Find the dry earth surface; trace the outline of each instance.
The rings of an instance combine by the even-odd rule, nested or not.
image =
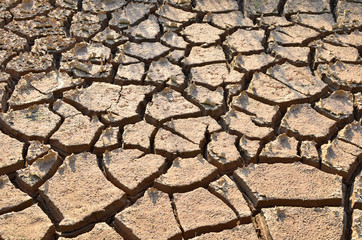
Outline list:
[[[154,240],[173,239],[218,240],[295,239],[356,240],[362,238],[362,0],[118,0],[0,0],[0,239],[95,239]]]

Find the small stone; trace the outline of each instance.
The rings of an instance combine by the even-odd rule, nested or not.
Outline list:
[[[66,232],[70,232],[85,226],[90,223],[104,220],[113,215],[125,205],[126,201],[126,194],[115,186],[105,178],[98,166],[96,156],[90,153],[79,153],[81,154],[71,155],[66,158],[54,176],[43,185],[39,190],[40,194],[39,198],[46,208],[51,213],[58,225],[59,231]]]
[[[101,135],[96,143],[94,147],[94,153],[96,153],[96,154],[105,152],[107,150],[109,151],[117,148],[120,144],[120,136],[119,127],[109,127],[104,130],[103,130]]]
[[[145,193],[143,197],[139,199],[131,206],[122,211],[115,216],[114,225],[130,239],[159,239],[157,238],[166,239],[182,240],[182,233],[175,218],[171,202],[168,195],[155,189],[150,188]],[[143,224],[139,224],[140,219],[144,220]]]
[[[235,179],[249,198],[257,208],[277,206],[281,205],[285,206],[287,205],[309,207],[313,207],[329,205],[340,206],[342,203],[342,177],[335,175],[326,173],[314,167],[303,164],[299,162],[290,164],[280,163],[269,164],[265,163],[252,165],[236,170],[233,175]]]
[[[130,195],[135,195],[144,189],[151,185],[156,178],[161,175],[165,168],[165,158],[159,155],[151,154],[144,155],[141,151],[134,149],[125,150],[121,149],[117,149],[110,152],[104,153],[103,158],[103,163],[105,171],[107,176],[113,184],[124,191]]]
[[[259,126],[253,121],[255,118],[254,116],[246,114],[242,112],[236,111],[234,109],[230,109],[226,114],[221,117],[223,126],[230,131],[231,134],[239,135],[241,138],[244,134],[248,139],[255,140],[269,141],[274,135],[274,129],[269,127],[263,127]]]
[[[345,182],[349,183],[351,179],[353,174],[357,169],[362,159],[362,149],[354,145],[345,142],[338,139],[334,139],[333,141],[328,143],[321,146],[321,169],[324,171],[342,176]]]
[[[49,106],[46,104],[41,105],[34,105],[28,108],[21,110],[13,111],[9,111],[6,113],[0,113],[0,121],[7,130],[14,135],[26,141],[34,140],[45,141],[49,139],[53,132],[58,127],[61,122],[61,117],[49,110]]]
[[[18,211],[25,208],[30,206],[33,204],[33,200],[30,196],[16,188],[15,187],[10,181],[8,177],[8,176],[3,175],[1,176],[0,177],[0,194],[1,198],[0,203],[0,215],[6,213],[13,211]]]
[[[178,158],[174,160],[171,166],[167,171],[167,173],[163,174],[155,180],[154,185],[156,188],[164,192],[170,193],[181,192],[188,192],[193,190],[199,187],[205,186],[217,176],[217,168],[207,162],[201,155],[196,156],[198,157],[190,158]]]
[[[330,138],[330,137],[337,129],[337,122],[328,118],[314,110],[309,104],[301,104],[297,105],[293,105],[288,108],[287,112],[283,118],[281,123],[280,130],[281,132],[286,133],[290,136],[294,136],[296,139],[304,141],[305,140],[313,140],[317,143],[320,143]],[[318,119],[318,121],[315,120]]]
[[[289,137],[285,134],[281,134],[274,140],[266,144],[262,151],[261,152],[259,158],[259,162],[264,163],[270,163],[281,162],[285,163],[294,162],[300,160],[300,158],[298,155],[298,142],[295,138],[291,137]]]
[[[172,159],[176,157],[190,158],[196,156],[201,153],[201,149],[200,149],[198,144],[196,144],[173,133],[162,128],[160,128],[156,134],[154,142],[155,153],[164,156],[168,159]]]
[[[233,210],[237,212],[238,217],[241,222],[250,222],[251,218],[251,212],[249,207],[247,203],[235,182],[226,175],[224,175],[215,181],[210,183],[208,188],[211,192],[233,208]]]
[[[177,215],[184,232],[185,238],[189,238],[202,234],[202,233],[221,230],[235,226],[237,218],[234,212],[221,200],[203,188],[198,188],[190,192],[174,194],[174,201],[177,211]]]
[[[0,226],[0,236],[5,239],[50,239],[54,237],[55,232],[55,228],[51,221],[38,205],[34,205],[18,212],[10,212],[0,216],[0,222],[2,223]]]
[[[344,212],[342,207],[305,208],[295,207],[276,207],[262,210],[266,222],[266,226],[269,230],[269,232],[273,239],[285,239],[291,236],[295,237],[297,239],[329,239],[337,240],[343,238],[343,220]]]
[[[176,118],[197,117],[201,115],[200,109],[193,104],[189,102],[179,93],[169,88],[166,88],[160,92],[153,95],[152,101],[147,104],[145,115],[145,119],[149,122],[155,125],[160,125],[167,121],[171,120],[172,118]]]
[[[235,145],[236,143],[237,136],[231,135],[225,132],[218,133],[213,133],[211,136],[211,140],[208,144],[206,153],[208,161],[219,168],[223,172],[230,172],[234,170],[243,164],[243,160]]]

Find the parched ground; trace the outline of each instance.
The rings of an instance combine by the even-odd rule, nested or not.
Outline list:
[[[362,32],[362,2],[358,0],[239,0],[0,0],[0,239],[116,239],[135,240],[192,239],[196,240],[313,239],[339,240],[362,239]]]

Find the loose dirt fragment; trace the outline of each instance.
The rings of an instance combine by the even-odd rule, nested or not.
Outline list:
[[[209,116],[205,116],[196,118],[178,119],[171,119],[171,121],[167,122],[162,127],[172,132],[175,132],[194,143],[199,145],[200,148],[202,148],[206,142],[206,135],[221,131],[222,129],[218,122]]]
[[[286,133],[290,136],[294,136],[296,139],[304,141],[305,140],[312,140],[318,143],[325,141],[330,138],[330,136],[334,134],[337,129],[337,122],[328,118],[314,110],[309,104],[300,104],[298,105],[293,105],[288,108],[287,112],[283,118],[281,123],[280,130],[281,132]],[[318,121],[315,120],[318,119]]]
[[[113,228],[106,224],[107,223],[101,222],[103,223],[98,223],[93,227],[91,231],[85,233],[70,239],[77,240],[87,240],[91,239],[96,240],[101,240],[105,237],[107,237],[107,239],[118,240],[123,240],[123,239]],[[57,239],[60,240],[69,240],[69,238],[61,237]]]
[[[155,180],[154,185],[156,188],[164,192],[170,193],[181,192],[186,192],[191,191],[199,187],[205,186],[209,182],[216,178],[217,174],[217,168],[207,162],[202,156],[201,154],[196,157],[192,158],[178,158],[174,160],[171,166],[167,171],[167,172]]]
[[[203,86],[211,90],[215,90],[224,84],[233,84],[240,83],[244,86],[244,73],[241,73],[233,69],[229,70],[224,62],[217,64],[210,64],[205,66],[195,67],[191,68],[190,73],[190,82],[195,82],[195,84]]]
[[[106,14],[104,13],[100,13],[97,15],[89,13],[81,12],[79,12],[72,16],[72,23],[70,29],[70,35],[75,38],[79,41],[83,40],[87,40],[91,39],[94,35],[100,31],[104,25],[107,18]]]
[[[262,126],[274,126],[280,119],[281,115],[278,106],[273,106],[265,104],[254,99],[249,97],[245,90],[238,95],[238,96],[234,97],[230,105],[230,107],[236,110],[241,111],[254,116],[253,121],[257,123]]]
[[[275,62],[277,60],[272,56],[263,52],[261,54],[245,55],[239,55],[235,58],[235,67],[242,70],[243,71],[251,71],[251,72],[263,70],[271,64]]]
[[[157,39],[160,35],[160,27],[156,17],[154,15],[150,15],[147,19],[143,21],[139,24],[128,29],[124,32],[130,34],[134,39],[139,40],[153,40]]]
[[[35,160],[42,157],[46,154],[48,153],[48,152],[51,148],[51,146],[47,144],[45,144],[39,141],[29,141],[30,144],[27,151],[26,158],[26,163],[27,165],[31,165]]]
[[[82,154],[71,155],[67,157],[59,168],[56,174],[41,187],[39,199],[44,203],[47,209],[51,212],[58,224],[59,231],[68,232],[78,229],[90,223],[102,220],[116,213],[119,209],[125,205],[126,199],[125,193],[111,184],[103,175],[97,164],[97,159],[95,155],[88,153],[80,153]]]
[[[273,239],[286,239],[292,236],[296,239],[329,239],[338,240],[343,238],[343,219],[344,213],[342,207],[305,208],[295,207],[274,207],[276,208],[265,209],[261,210],[265,218],[266,224]]]
[[[285,59],[293,64],[298,65],[307,65],[308,63],[308,56],[310,52],[310,48],[306,47],[286,47],[280,46],[276,44],[272,44],[270,48],[272,55],[273,55],[278,58]]]
[[[186,84],[184,75],[182,71],[182,68],[176,65],[171,63],[166,58],[162,58],[157,61],[152,62],[147,73],[145,80],[144,79],[145,84],[150,84],[154,85],[161,90],[165,85],[169,86],[174,89],[181,92]]]
[[[156,133],[156,128],[152,125],[144,121],[141,121],[134,124],[125,125],[122,137],[123,142],[122,143],[122,147],[125,148],[134,148],[139,149],[147,153],[151,152],[150,146],[151,148],[151,140],[154,136]]]
[[[55,228],[48,216],[43,212],[41,208],[36,205],[34,205],[21,211],[8,213],[0,216],[0,222],[2,223],[0,226],[0,236],[5,239],[53,239],[55,232]]]
[[[182,118],[192,117],[196,117],[201,116],[200,109],[193,104],[189,102],[179,93],[169,88],[165,88],[164,90],[160,92],[153,95],[152,101],[147,104],[145,115],[145,119],[149,122],[155,125],[159,125],[173,118],[177,118],[184,117]]]
[[[128,238],[133,239],[149,239],[147,238],[156,239],[160,238],[163,239],[168,239],[181,240],[182,238],[181,231],[175,218],[172,206],[168,195],[153,188],[149,188],[145,193],[143,197],[138,200],[131,206],[117,214],[114,221],[114,225],[119,228],[121,232],[125,233]],[[138,223],[141,219],[142,224]]]
[[[145,73],[145,64],[142,62],[140,63],[125,65],[120,64],[115,77],[114,83],[119,85],[136,84],[141,85],[142,83],[142,79]]]
[[[35,73],[42,72],[48,72],[54,68],[53,59],[54,58],[50,55],[42,55],[42,56],[32,53],[25,52],[20,54],[9,61],[6,66],[6,72],[7,72],[12,75],[12,77],[16,78],[20,78],[20,76],[24,75],[31,72]]]
[[[349,91],[356,92],[362,91],[362,65],[357,64],[357,65],[353,64],[345,63],[338,61],[332,64],[320,64],[316,72],[328,85],[335,89],[341,89]]]
[[[268,42],[275,42],[283,46],[287,46],[304,45],[318,37],[319,34],[320,33],[312,29],[298,25],[292,25],[294,26],[278,27],[276,28],[271,31],[269,37]]]
[[[336,206],[340,206],[342,202],[342,177],[323,172],[316,168],[298,162],[291,164],[278,163],[272,164],[260,164],[252,165],[236,170],[233,175],[235,179],[240,185],[242,189],[248,196],[253,203],[255,207],[259,208],[264,207],[270,207],[278,205],[291,206],[315,207],[329,205]]]
[[[236,212],[241,222],[251,222],[251,212],[243,195],[238,188],[238,186],[226,175],[225,175],[213,182],[211,182],[208,189],[214,194],[221,199],[227,204],[231,206]]]
[[[106,46],[112,49],[115,49],[118,45],[123,44],[128,40],[128,37],[126,36],[121,32],[116,31],[112,29],[109,26],[101,32],[97,33],[91,40],[93,42],[97,43],[101,43]]]
[[[99,120],[97,116],[93,116],[92,118],[80,114],[72,116],[66,118],[58,130],[51,136],[50,140],[50,144],[55,147],[67,153],[81,152],[86,151],[90,151],[93,145],[97,140],[104,126]]]
[[[257,157],[259,154],[262,148],[262,147],[259,140],[249,140],[244,136],[240,138],[239,145],[241,152],[241,156],[242,156],[246,163],[246,164],[255,163],[257,162]]]
[[[279,81],[263,73],[255,73],[253,77],[247,90],[248,95],[250,95],[261,101],[270,105],[279,105],[283,109],[293,104],[303,102],[307,102],[309,98],[305,95],[291,88]]]
[[[222,230],[226,228],[230,228],[236,225],[237,218],[234,212],[221,200],[203,188],[198,188],[190,192],[174,194],[174,200],[178,217],[181,225],[184,231],[184,235],[187,239],[201,234],[206,232]]]
[[[311,101],[321,96],[327,92],[327,85],[319,78],[313,75],[309,67],[305,66],[306,67],[297,67],[289,63],[285,63],[281,65],[277,65],[267,70],[267,74],[268,74],[291,88],[305,95],[310,97]]]
[[[360,209],[362,210],[362,172],[360,172],[355,178],[353,185],[353,188],[352,193],[350,198],[351,202],[351,207],[354,209]]]
[[[300,159],[297,152],[298,142],[295,138],[291,137],[289,137],[285,134],[280,134],[282,135],[278,135],[276,139],[266,144],[262,151],[261,152],[259,157],[259,161],[262,163],[272,163],[281,162],[286,163],[293,162],[301,160]]]
[[[357,239],[361,238],[362,234],[362,226],[361,228],[362,222],[362,210],[358,210],[356,208],[353,212],[353,216],[352,229],[352,239]]]
[[[284,7],[284,11],[286,14],[307,13],[319,13],[330,12],[330,4],[328,0],[316,0],[312,1],[300,2],[297,0],[291,0],[287,1]]]
[[[315,107],[318,111],[327,116],[339,122],[343,123],[352,122],[353,120],[353,94],[343,90],[338,90],[334,92],[327,98],[321,99],[320,101],[316,103]]]
[[[52,9],[52,5],[46,0],[39,0],[35,1],[32,0],[28,1],[22,1],[22,3],[11,9],[10,10],[15,20],[27,20],[33,18],[38,15],[43,15],[50,11]]]
[[[18,211],[27,207],[32,206],[33,202],[32,198],[25,193],[16,188],[15,187],[10,181],[8,177],[9,176],[2,175],[4,176],[0,176],[0,194],[1,198],[0,203],[0,215],[9,212],[14,211]],[[2,222],[2,226],[4,224],[3,220]],[[3,235],[0,235],[1,236],[3,237]],[[1,225],[0,228],[1,230]]]
[[[207,151],[206,153],[208,161],[217,167],[223,172],[229,172],[234,170],[243,164],[243,160],[235,145],[238,136],[231,135],[225,132],[221,132],[219,133],[213,133],[211,136],[211,142],[207,146]]]
[[[236,111],[233,108],[220,118],[222,118],[222,124],[225,128],[229,130],[231,134],[237,135],[241,137],[244,135],[249,139],[253,140],[257,140],[259,139],[263,141],[269,141],[273,137],[274,133],[274,129],[267,127],[259,127],[254,120],[255,118],[254,116],[246,114],[242,112]]]
[[[196,46],[192,48],[190,53],[182,62],[186,65],[190,67],[216,63],[223,63],[226,61],[224,52],[220,46],[215,47],[215,46],[204,48]]]
[[[113,0],[109,1],[95,0],[84,0],[82,3],[82,9],[85,11],[89,11],[94,13],[105,12],[110,12],[118,9],[121,8],[127,4],[127,1],[125,0]]]
[[[197,11],[204,12],[219,12],[234,11],[239,9],[239,7],[236,1],[230,0],[223,1],[219,0],[196,0],[195,2],[196,6],[193,8]]]
[[[19,188],[32,195],[35,195],[38,188],[48,179],[56,172],[58,166],[61,164],[61,160],[57,152],[52,151],[54,150],[49,150],[48,153],[41,157],[36,159],[31,165],[17,171],[16,174],[16,183],[18,184]]]
[[[225,112],[225,110],[224,91],[222,87],[218,87],[215,91],[212,91],[206,88],[201,86],[197,86],[196,84],[190,84],[185,90],[186,98],[191,102],[198,106],[202,111],[203,115],[208,115],[217,118],[223,113]]]
[[[106,150],[110,150],[109,151],[117,148],[120,144],[120,138],[119,127],[109,127],[104,130],[103,130],[101,135],[96,143],[94,147],[94,153],[102,153],[106,151]]]
[[[338,139],[334,139],[333,141],[327,144],[321,146],[321,158],[322,162],[321,168],[322,170],[328,172],[342,176],[344,181],[348,183],[350,182],[352,176],[358,167],[362,159],[362,149],[354,145],[345,142]]]
[[[350,124],[346,125],[338,134],[338,139],[342,140],[355,145],[361,148],[362,148],[362,129],[361,124],[360,124],[356,121],[355,121]]]
[[[1,28],[0,31],[0,49],[3,50],[19,52],[19,51],[23,51],[28,49],[28,45],[26,39],[19,36],[15,34],[10,31],[7,31]]]
[[[183,29],[182,33],[188,41],[192,43],[197,45],[201,44],[205,46],[211,44],[215,43],[220,39],[220,35],[225,31],[223,31],[210,25],[206,23],[195,23],[188,26]]]
[[[117,149],[110,152],[105,152],[103,156],[103,162],[105,171],[107,176],[115,186],[119,187],[129,195],[134,195],[151,185],[154,180],[164,171],[165,165],[165,158],[161,156],[153,154],[149,154],[144,156],[140,156],[144,154],[136,149],[125,150]]]
[[[238,29],[238,30],[226,38],[225,44],[229,49],[230,53],[235,54],[239,53],[243,54],[248,53],[248,54],[253,53],[260,52],[264,50],[263,44],[264,40],[265,33],[264,30],[254,30]]]
[[[76,115],[81,114],[76,108],[69,104],[59,99],[53,103],[53,110],[58,114],[64,118],[70,117]]]
[[[124,53],[132,57],[134,57],[143,61],[147,61],[149,62],[157,59],[161,57],[166,55],[169,51],[170,49],[167,47],[158,42],[143,42],[139,44],[137,43],[129,42],[124,45]]]
[[[34,44],[31,50],[34,53],[47,54],[45,53],[58,54],[67,51],[74,47],[76,43],[76,41],[74,38],[70,38],[62,35],[51,35],[44,37],[35,39]]]
[[[245,0],[244,5],[244,9],[245,15],[252,16],[250,17],[258,16],[263,14],[267,15],[276,14],[278,13],[278,1],[270,0]]]
[[[232,28],[241,27],[254,27],[254,23],[253,22],[250,18],[246,17],[244,17],[242,13],[239,11],[231,11],[233,12],[223,13],[212,13],[205,16],[207,22],[209,22],[225,30],[234,29]]]
[[[304,141],[301,143],[300,150],[300,155],[302,159],[302,162],[315,167],[318,168],[320,167],[320,160],[318,151],[316,147],[316,143],[313,141]]]
[[[258,238],[255,230],[253,224],[243,224],[245,225],[240,225],[235,227],[235,228],[229,230],[229,229],[216,233],[206,233],[194,238],[191,239],[194,240],[220,240],[229,239],[250,240],[257,240]]]
[[[353,47],[345,46],[337,46],[327,43],[325,43],[321,41],[317,41],[311,45],[315,45],[316,50],[315,53],[315,64],[323,63],[327,63],[335,61],[354,62],[358,62],[359,60],[359,54],[357,49]]]
[[[176,157],[180,157],[187,158],[194,157],[201,153],[201,148],[200,150],[199,145],[194,143],[168,131],[162,128],[160,128],[156,134],[154,142],[155,153],[164,156],[168,159],[172,159]]]
[[[24,166],[24,161],[22,155],[24,144],[16,139],[4,134],[0,131],[0,143],[1,141],[0,148],[1,155],[0,160],[0,175],[11,173]]]
[[[51,135],[56,128],[60,123],[61,118],[57,115],[50,111],[47,104],[40,105],[34,105],[28,108],[21,110],[14,111],[10,111],[6,113],[0,113],[0,121],[6,129],[8,131],[14,135],[26,141],[35,140],[46,141]]]

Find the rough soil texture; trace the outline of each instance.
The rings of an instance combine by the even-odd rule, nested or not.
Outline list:
[[[362,0],[25,0],[0,0],[0,239],[113,239],[136,240],[146,239],[209,240],[334,239],[345,240],[362,239],[361,220],[362,200]]]

